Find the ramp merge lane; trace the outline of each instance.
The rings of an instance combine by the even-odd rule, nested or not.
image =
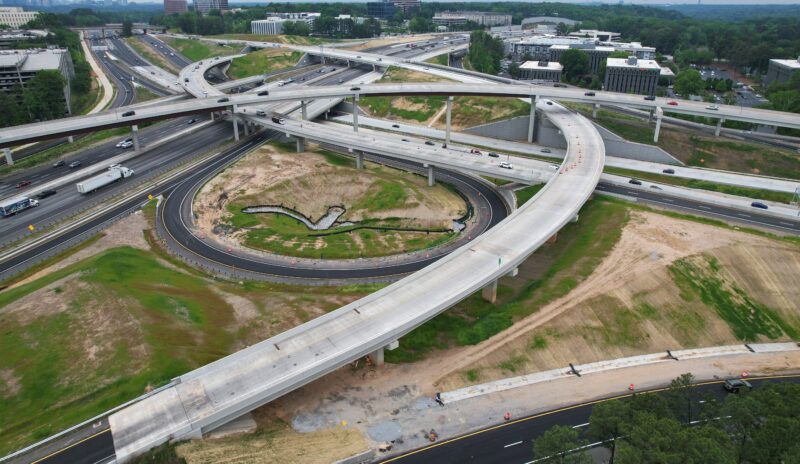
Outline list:
[[[567,154],[560,171],[533,199],[485,234],[431,265],[375,293],[307,323],[179,377],[174,386],[116,413],[109,418],[118,462],[124,462],[168,440],[196,437],[392,342],[484,286],[510,272],[577,214],[598,183],[605,159],[605,150],[600,135],[588,120],[556,105],[540,105],[542,109],[565,136],[568,142]]]

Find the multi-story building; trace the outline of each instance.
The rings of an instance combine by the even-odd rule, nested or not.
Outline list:
[[[251,33],[261,35],[280,35],[283,31],[283,24],[289,20],[276,17],[271,17],[264,20],[257,20],[251,21]]]
[[[800,57],[797,59],[772,59],[769,61],[769,65],[767,73],[763,81],[765,85],[769,85],[775,82],[781,83],[788,82],[792,77],[800,68]]]
[[[395,8],[406,12],[413,9],[421,7],[421,0],[391,0]]]
[[[661,71],[660,65],[655,60],[640,60],[634,56],[631,56],[626,59],[622,58],[607,58],[604,90],[608,91],[626,93],[632,93],[644,95],[654,95]]]
[[[518,60],[526,56],[536,61],[550,60],[550,47],[558,45],[564,45],[568,47],[577,46],[589,46],[595,43],[590,39],[582,39],[570,37],[540,36],[527,37],[514,39],[505,42],[504,46],[506,54],[511,54]]]
[[[314,29],[315,23],[321,15],[321,13],[315,12],[267,12],[266,15],[269,18],[277,18],[289,21],[298,22],[305,22],[309,27],[309,29]]]
[[[561,75],[564,67],[559,63],[555,62],[541,61],[528,61],[520,65],[519,71],[520,70],[519,80],[526,80],[549,81],[558,82],[561,80]]]
[[[600,45],[612,47],[616,51],[623,51],[629,54],[627,56],[635,56],[639,59],[648,60],[654,60],[656,57],[656,51],[655,47],[647,47],[638,42],[630,42],[628,43],[612,41],[605,42],[601,42]]]
[[[436,12],[432,20],[435,25],[448,26],[458,26],[465,25],[469,22],[473,22],[483,26],[507,26],[512,24],[512,15],[499,13],[487,12],[476,12],[470,11],[452,12],[446,11],[444,12]]]
[[[70,112],[70,81],[74,76],[74,68],[69,51],[65,49],[51,48],[53,49],[31,49],[9,50],[0,51],[0,92],[11,92],[18,85],[22,87],[39,72],[45,70],[54,70],[60,72],[65,78],[66,83],[63,89],[64,101],[68,112]]]
[[[0,35],[0,50],[6,50],[19,47],[17,44],[32,40],[39,40],[47,37],[50,32],[46,30],[13,30],[9,31],[3,31]]]
[[[181,14],[187,12],[187,0],[164,0],[164,15]]]
[[[39,14],[39,12],[24,11],[22,7],[6,7],[0,6],[0,24],[4,24],[13,28],[19,28],[36,18]]]
[[[206,16],[211,10],[217,10],[224,11],[229,10],[228,0],[194,0],[194,6],[196,11]]]
[[[391,0],[383,0],[379,2],[367,2],[367,15],[376,18],[386,20],[390,19],[394,14],[396,10],[395,5]]]
[[[569,49],[577,49],[582,51],[588,56],[590,69],[594,74],[598,73],[600,66],[615,50],[613,47],[602,46],[598,46],[594,44],[583,44],[557,45],[552,45],[549,50],[549,61],[560,62],[563,52]]]
[[[621,34],[616,32],[593,30],[595,29],[583,29],[573,32],[568,35],[575,37],[590,38],[604,42],[616,41],[621,38]]]
[[[557,30],[558,24],[564,24],[568,26],[573,26],[580,23],[577,21],[565,18],[548,16],[540,16],[538,17],[534,17],[524,18],[521,23],[522,27],[525,29],[534,29],[537,33],[548,34],[556,34]]]

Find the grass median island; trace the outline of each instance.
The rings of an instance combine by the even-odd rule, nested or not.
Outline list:
[[[179,69],[160,54],[154,51],[149,44],[145,43],[139,37],[130,37],[124,39],[128,45],[130,45],[135,51],[149,62],[158,67],[167,71],[179,71]]]
[[[474,345],[512,326],[515,321],[533,313],[548,303],[566,294],[587,278],[618,241],[623,227],[628,217],[627,209],[623,205],[611,203],[601,199],[593,199],[581,210],[579,222],[566,225],[559,233],[556,243],[541,247],[520,268],[520,277],[513,279],[502,279],[498,287],[498,302],[494,304],[484,301],[478,292],[400,339],[399,348],[385,353],[388,362],[409,362],[421,359],[432,349],[441,349],[456,345]]]
[[[238,46],[226,47],[228,46],[221,46],[204,41],[171,37],[161,37],[161,39],[171,47],[190,60],[196,62],[211,57],[237,54],[239,50]]]
[[[263,74],[283,70],[293,67],[302,57],[302,53],[298,52],[294,52],[282,49],[274,49],[270,48],[256,51],[239,58],[233,60],[226,74],[233,79],[239,79],[259,74]]]
[[[427,187],[425,177],[369,162],[363,170],[356,169],[352,159],[329,151],[294,153],[280,144],[273,144],[248,156],[207,184],[196,197],[194,209],[197,213],[200,226],[210,235],[224,241],[231,240],[247,247],[289,256],[322,259],[339,259],[383,256],[431,248],[447,242],[458,236],[453,230],[453,221],[467,214],[467,205],[460,196],[443,185]],[[303,216],[314,225],[333,212],[332,208],[341,208],[335,224],[316,230],[290,214]],[[286,207],[282,212],[244,212],[245,208],[266,205]]]
[[[296,45],[315,45],[329,43],[333,43],[344,42],[341,39],[303,36],[283,35],[269,35],[247,34],[223,34],[219,35],[207,36],[211,39],[219,39],[240,40],[260,42],[265,42],[280,43]]]
[[[418,122],[427,122],[441,111],[445,104],[446,96],[436,96],[426,97],[420,96],[386,97],[380,97],[365,97],[360,100],[360,106],[376,117]],[[450,82],[446,79],[421,72],[394,67],[390,67],[378,83],[423,82]]]

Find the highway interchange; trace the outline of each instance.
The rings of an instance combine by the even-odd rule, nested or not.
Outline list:
[[[148,158],[149,162],[141,160],[133,159],[143,164],[136,164],[132,161],[128,164],[137,171],[137,177],[140,172],[145,173],[151,171],[168,163],[177,160],[184,156],[190,156],[190,152],[198,150],[201,146],[207,148],[211,140],[220,140],[224,138],[222,134],[227,134],[228,138],[230,135],[230,124],[221,122],[214,124],[208,128],[204,128],[197,137],[191,139],[197,139],[199,143],[194,143],[190,146],[186,148],[185,152],[170,144],[164,145],[151,151],[147,155],[143,155],[142,158]],[[183,179],[160,186],[158,190],[154,190],[152,194],[167,193],[172,192],[168,198],[167,205],[169,205],[169,199],[178,192],[184,192],[184,195],[196,186],[197,179],[201,179],[240,156],[244,153],[268,139],[273,134],[267,130],[262,133],[252,137],[235,146],[222,151],[219,155],[212,157],[207,165],[196,169],[192,173],[192,177],[189,177],[187,182],[181,182]],[[370,72],[371,68],[356,68],[341,70],[338,74],[330,75],[315,82],[316,86],[335,84],[339,84],[339,79],[343,79],[345,82],[349,79],[354,79],[365,74]],[[581,151],[580,154],[576,150],[571,157],[568,153],[563,165],[572,169],[582,169],[581,166],[587,166],[583,163],[591,153]],[[144,198],[131,198],[128,202],[112,211],[107,212],[105,217],[115,217],[124,214],[128,211],[134,209],[144,201]],[[501,260],[498,266],[500,271],[512,266],[513,262],[518,261],[523,257],[530,253],[530,248],[535,249],[536,245],[529,245],[523,249],[511,254],[511,260],[504,265],[503,260],[503,253],[500,254]],[[542,108],[553,113],[552,117],[555,121],[561,118],[565,121],[572,121],[576,117],[571,113],[554,108]],[[156,133],[154,128],[165,127],[179,127],[186,124],[188,118],[184,118],[170,123],[164,123],[154,127],[152,138],[155,139],[162,135],[167,129],[161,131],[161,133]],[[75,201],[75,197],[79,197],[76,192],[71,201],[69,195],[65,195],[62,203],[53,202],[53,206],[50,212],[58,210],[59,211],[67,210],[71,202]],[[108,155],[106,150],[110,150],[109,145],[102,149],[98,149],[96,153],[91,154],[81,154],[80,156],[84,157],[91,162],[97,162],[103,157]],[[347,91],[339,90],[340,91],[327,93],[323,92],[314,92],[312,91],[308,94],[310,98],[333,96],[338,97],[349,94]],[[561,211],[560,217],[552,224],[557,228],[572,217],[567,211]],[[49,168],[41,170],[41,178],[37,179],[37,182],[51,178],[58,174],[49,174],[54,171],[48,171]],[[481,283],[476,284],[466,285],[468,291],[473,291],[486,283],[486,276],[481,276]],[[448,261],[457,259],[458,252],[430,267],[442,266],[446,266]],[[447,303],[430,305],[430,311],[437,312],[446,309]],[[559,195],[568,195],[573,196],[577,194],[579,196],[584,195],[583,191],[587,186],[586,184],[580,192],[571,192],[561,191]],[[219,105],[215,105],[212,103],[202,108],[202,112],[206,113],[211,109],[218,109]],[[282,97],[277,99],[273,98],[265,99],[271,101],[278,101],[276,102],[291,100],[298,97]],[[562,129],[569,137],[569,132],[574,129],[567,129],[575,123],[573,122],[567,126],[563,126]],[[575,143],[583,143],[585,148],[587,143],[584,139],[592,139],[584,134],[584,138],[580,138],[581,142],[577,142],[577,137]],[[170,214],[166,216],[169,221],[181,216],[180,214]],[[352,314],[349,309],[346,307],[336,311],[337,312]],[[252,103],[258,99],[253,100],[246,97],[242,99],[242,103]],[[497,274],[497,271],[488,276],[488,281],[503,273]],[[555,179],[573,177],[567,171],[565,176],[556,176]],[[589,191],[585,193],[586,197],[594,189],[591,180],[587,187],[592,187]],[[492,259],[496,259],[497,255],[497,249],[490,253]],[[363,312],[370,302],[360,302],[367,306],[358,306]],[[527,211],[531,211],[527,214],[535,214],[534,208],[523,208]],[[23,222],[29,221],[32,216],[26,215],[19,217],[26,219]],[[602,157],[598,159],[593,160],[594,163],[600,162],[600,168],[602,168]],[[314,75],[315,71],[311,70],[308,74],[308,77],[319,77]],[[200,380],[199,374],[187,377],[197,380]],[[142,141],[149,140],[145,138],[146,131],[142,131]],[[632,192],[616,191],[613,193],[621,193],[629,195]],[[380,341],[372,345],[379,346],[387,341]],[[217,258],[224,260],[231,258],[223,255]],[[486,261],[481,264],[475,264],[479,267],[486,267]],[[545,199],[538,198],[539,201],[547,201],[547,195],[542,195]],[[124,183],[119,186],[119,191],[124,190],[125,186]],[[395,54],[395,57],[409,52],[403,51],[404,52]],[[398,336],[398,333],[393,333],[390,338]],[[484,242],[490,240],[486,238],[478,240]],[[112,146],[117,140],[107,143]],[[412,269],[408,268],[406,272],[418,269],[416,268]],[[397,94],[403,94],[402,89],[396,93]],[[69,186],[64,186],[65,189],[72,190]],[[654,194],[656,198],[653,200],[658,202],[658,196]],[[380,297],[380,295],[372,298],[370,301]],[[585,126],[588,131],[591,124]],[[165,157],[173,155],[174,157],[167,159]],[[567,185],[567,182],[561,182],[561,185]],[[173,153],[175,150],[181,152],[178,154]],[[103,435],[99,435],[97,439],[100,440]],[[588,173],[583,173],[582,176],[588,176]],[[556,201],[557,204],[564,204],[560,201]],[[75,231],[76,234],[83,233],[80,231]],[[177,126],[167,126],[174,123]],[[596,170],[598,166],[594,166],[592,169]],[[601,191],[605,187],[601,186],[599,188]],[[361,347],[359,353],[365,350]],[[552,186],[549,190],[556,190]],[[530,237],[526,237],[526,240],[530,241]],[[438,88],[435,92],[441,92]],[[599,176],[599,170],[595,173]],[[543,240],[550,236],[544,237],[543,233]],[[370,345],[369,350],[374,349]],[[492,224],[499,222],[499,219]],[[4,263],[3,266],[5,266],[9,263]],[[573,149],[577,148],[573,144]],[[674,205],[680,207],[684,205]],[[40,210],[45,211],[40,206]],[[208,371],[208,369],[203,369],[203,371]],[[455,176],[455,173],[449,174]],[[16,227],[21,224],[15,224]],[[174,151],[170,151],[169,147]],[[596,179],[593,183],[597,183]],[[551,196],[555,196],[554,192]],[[480,243],[476,246],[480,247]],[[204,253],[208,253],[207,249]],[[262,397],[259,401],[263,401]],[[592,144],[589,141],[589,146]],[[493,233],[490,230],[489,234]],[[559,183],[557,181],[554,185]],[[110,66],[108,69],[112,69]],[[141,111],[137,109],[137,112]],[[562,124],[568,124],[565,122]],[[426,261],[424,264],[428,264]],[[267,342],[274,343],[272,341]],[[386,298],[385,294],[383,297]]]

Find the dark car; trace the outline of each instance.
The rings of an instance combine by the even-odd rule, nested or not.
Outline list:
[[[82,165],[82,162],[79,160],[77,160],[72,162],[67,166],[71,169],[76,168]]]
[[[189,78],[185,78],[184,80],[187,84],[189,82]]]
[[[52,165],[54,169],[55,168],[63,166],[66,164],[64,160],[60,160],[56,162]]]
[[[36,195],[38,199],[43,199],[56,194],[58,192],[55,190],[49,189],[51,190],[45,190]]]
[[[228,102],[229,100],[229,98],[225,97],[218,99],[217,102],[220,103]]]
[[[655,101],[656,97],[651,95],[652,96],[647,96],[643,98],[646,100],[651,101]]]
[[[197,122],[197,119],[196,118],[191,118],[187,123],[188,125],[195,124],[193,123]]]
[[[15,188],[22,188],[27,186],[31,184],[33,182],[30,180],[22,180],[16,184]]]
[[[258,92],[257,96],[267,96],[269,95],[269,91],[265,91],[267,90],[259,92]]]
[[[353,91],[359,91],[361,90],[360,87],[359,87],[355,86],[357,87],[352,87],[348,90]]]
[[[585,92],[584,95],[587,96],[594,96],[596,95],[595,92]]]
[[[434,146],[435,144],[435,143],[429,140],[425,141],[425,144],[430,146]]]
[[[765,204],[761,202],[757,202],[757,201],[751,203],[751,206],[756,208],[765,209],[765,211],[769,207]]]
[[[642,185],[642,182],[636,179],[630,179],[629,182],[630,184],[637,185]]]
[[[392,127],[395,128],[399,128],[401,127],[397,124],[393,124]]]
[[[547,101],[546,104],[548,105],[552,105],[554,104],[550,101]]]
[[[135,111],[127,111],[122,114],[122,117],[128,117],[133,116],[135,115]]]
[[[490,157],[497,158],[500,156],[497,153],[493,152],[488,152],[488,154],[486,154]]]
[[[745,380],[741,379],[729,379],[724,382],[723,386],[726,391],[733,393],[738,393],[743,390],[748,391],[753,389],[752,384]]]
[[[544,148],[540,150],[542,153],[551,153],[551,150],[547,148]]]
[[[662,172],[666,174],[675,174],[675,170],[671,168],[667,168],[669,169],[664,169]]]

